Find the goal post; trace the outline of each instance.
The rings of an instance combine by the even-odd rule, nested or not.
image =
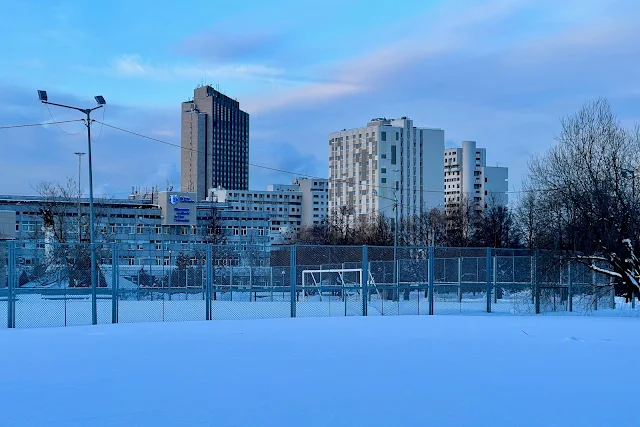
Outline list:
[[[321,302],[322,301],[323,293],[337,291],[343,291],[344,294],[350,291],[354,291],[359,295],[363,285],[362,269],[352,268],[346,268],[342,269],[307,269],[302,271],[302,290],[304,299],[311,294],[318,294]]]

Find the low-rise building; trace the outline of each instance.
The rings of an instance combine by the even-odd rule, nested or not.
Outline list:
[[[322,224],[327,220],[328,198],[328,180],[319,178],[294,178],[291,184],[269,184],[266,190],[228,190],[220,188],[211,191],[211,200],[216,202],[230,205],[232,211],[243,213],[266,213],[270,221],[269,239],[271,244],[281,244],[285,243],[297,234],[302,227]]]
[[[224,244],[227,248],[235,248],[236,256],[223,262],[237,265],[242,262],[241,252],[250,248],[261,247],[267,250],[269,245],[269,214],[265,212],[239,212],[226,203],[196,202],[194,193],[168,192],[153,193],[143,196],[134,194],[128,199],[94,200],[96,243],[118,243],[120,263],[127,265],[171,265],[174,250],[204,243]],[[89,200],[84,198],[75,200],[47,199],[36,196],[0,196],[0,210],[10,213],[20,262],[29,265],[42,256],[42,252],[58,245],[89,242]]]

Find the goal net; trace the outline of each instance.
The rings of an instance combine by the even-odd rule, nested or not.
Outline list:
[[[360,294],[363,282],[362,277],[362,269],[328,269],[324,270],[302,270],[302,294],[305,298],[314,295],[318,295],[321,302],[323,297],[336,296],[344,297],[351,295]]]

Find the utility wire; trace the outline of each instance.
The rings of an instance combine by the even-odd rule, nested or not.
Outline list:
[[[183,147],[182,145],[166,141],[125,129],[112,125],[95,120],[94,121],[108,127],[133,135],[159,143],[195,153],[206,154],[205,152],[199,150]],[[248,163],[250,166],[263,169],[292,175],[300,177],[316,179],[328,179],[326,178],[300,173],[278,168],[252,163]],[[516,190],[501,192],[499,193],[512,194],[516,194],[534,192],[549,192],[561,190],[563,188],[552,188],[550,189],[538,189]],[[420,192],[425,193],[444,193],[445,190],[441,191],[435,190],[416,190],[414,189],[410,192],[408,188],[401,189],[410,193],[416,193]],[[393,187],[377,185],[370,183],[366,183],[365,185],[369,187],[399,191],[401,190]],[[350,183],[347,179],[334,179],[330,178],[327,180],[340,183]],[[404,204],[398,203],[399,207]]]
[[[57,122],[51,112],[48,104],[45,104],[48,111],[50,115],[53,122],[58,128],[60,130],[68,135],[73,136],[80,134],[85,129],[83,129],[76,133],[70,133],[61,128],[58,123],[63,123],[61,122]]]
[[[0,126],[0,129],[6,129],[21,128],[28,127],[43,126],[57,124],[76,122],[84,121],[84,119],[74,119],[76,120],[71,120],[52,122],[39,123],[31,124],[16,125],[6,126]]]
[[[166,145],[175,147],[182,150],[205,154],[204,152],[184,147],[180,145],[155,138],[142,134],[118,127],[96,120],[91,120],[102,125],[100,133],[98,137],[94,142],[100,138],[104,126],[105,126],[136,136]],[[267,166],[253,163],[249,163],[250,166],[272,171],[289,174],[295,176],[316,179],[328,179],[320,177]],[[58,121],[42,123],[18,125],[6,126],[0,126],[0,129],[7,129],[29,127],[76,122],[83,121],[85,119],[77,119],[73,120]],[[548,189],[534,189],[505,191],[504,194],[516,194],[538,192],[550,192],[562,190],[564,188],[550,188]],[[415,190],[409,191],[409,188],[403,188],[404,191],[416,193],[416,192],[429,193],[441,193],[440,191],[434,190]],[[376,188],[394,190],[395,187],[381,186],[368,183],[364,185]],[[335,182],[349,183],[349,181],[344,179],[334,179],[330,178],[327,180]],[[76,135],[81,132],[74,134],[65,133],[72,135]]]
[[[97,123],[101,123],[101,126],[100,131],[97,138],[94,140],[92,140],[93,143],[97,142],[100,138],[104,128],[104,121],[105,113],[107,105],[105,104],[102,109],[103,114],[102,118],[102,122],[97,121]],[[92,120],[93,123],[96,120]]]

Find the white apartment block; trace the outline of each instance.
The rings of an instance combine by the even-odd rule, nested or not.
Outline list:
[[[372,215],[381,213],[388,217],[393,217],[393,199],[397,197],[400,216],[406,216],[416,214],[443,205],[443,178],[444,133],[443,129],[422,128],[414,127],[412,120],[404,117],[400,119],[374,119],[365,127],[333,132],[329,136],[329,213],[337,212],[345,206],[352,215]],[[378,195],[373,194],[373,190],[377,191]]]
[[[299,190],[302,194],[302,225],[307,226],[320,225],[326,223],[328,214],[328,179],[312,178],[294,178],[291,183],[298,186]]]
[[[476,148],[476,141],[462,141],[462,148],[449,148],[444,151],[444,176],[445,206],[449,209],[453,209],[459,206],[461,201],[465,197],[472,202],[476,210],[481,211],[492,205],[506,205],[508,201],[508,167],[494,167],[486,166],[486,148]]]
[[[270,243],[275,244],[285,243],[287,239],[296,235],[303,226],[320,224],[327,220],[327,179],[297,178],[290,184],[269,184],[266,191],[213,189],[211,195],[213,201],[229,204],[234,211],[251,213],[256,212],[266,212],[270,219]]]

